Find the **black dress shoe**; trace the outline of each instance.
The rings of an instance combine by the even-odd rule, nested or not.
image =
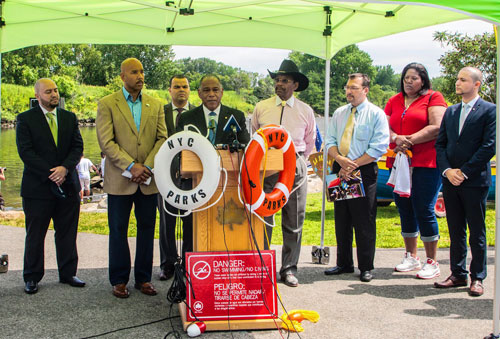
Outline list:
[[[327,275],[339,275],[345,273],[352,273],[354,272],[354,268],[352,267],[347,267],[335,266],[324,271],[324,274]]]
[[[164,268],[166,269],[161,270],[158,276],[160,281],[161,280],[164,281],[164,280],[168,280],[174,276],[174,267],[172,266],[168,266]]]
[[[373,278],[373,274],[372,276],[371,271],[362,271],[360,275],[360,280],[363,282],[370,282]]]
[[[30,294],[34,294],[38,292],[38,283],[34,281],[29,281],[25,282],[25,287],[24,289],[25,293]]]
[[[84,287],[86,283],[82,280],[77,277],[78,276],[74,276],[70,278],[61,278],[59,283],[68,284],[73,287]]]

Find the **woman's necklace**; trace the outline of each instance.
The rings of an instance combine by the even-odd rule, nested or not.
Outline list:
[[[405,109],[406,111],[409,107],[419,96],[411,97],[412,98],[405,96],[404,100],[405,102]]]

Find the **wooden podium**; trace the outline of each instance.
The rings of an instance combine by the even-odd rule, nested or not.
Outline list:
[[[253,215],[250,216],[238,199],[238,180],[240,169],[240,162],[244,156],[242,151],[232,153],[228,150],[218,150],[223,166],[227,172],[227,183],[225,191],[220,200],[213,206],[202,211],[193,213],[193,251],[197,252],[257,250],[251,233],[253,229],[259,249],[264,249],[264,223],[258,218]],[[276,328],[276,323],[280,324],[280,319],[257,319],[253,320],[238,320],[204,321],[208,331],[226,330],[267,329]],[[199,184],[203,175],[203,167],[199,158],[192,151],[182,151],[181,162],[181,172],[184,177],[193,177],[193,188]],[[282,151],[272,149],[267,152],[266,174],[283,170],[283,158]],[[219,197],[222,191],[224,183],[224,175],[221,171],[220,178],[213,178],[219,181],[219,185],[215,193],[207,205],[213,204]],[[186,307],[181,302],[180,310],[184,331],[190,323],[186,322]],[[251,225],[248,218],[250,217]]]

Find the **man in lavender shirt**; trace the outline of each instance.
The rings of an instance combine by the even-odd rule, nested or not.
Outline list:
[[[283,234],[282,265],[280,272],[281,279],[287,286],[294,287],[298,286],[298,281],[296,277],[298,260],[300,255],[302,228],[304,223],[307,191],[307,169],[305,161],[315,146],[316,125],[312,108],[292,95],[294,91],[303,91],[308,87],[309,81],[305,75],[299,72],[298,68],[292,60],[284,60],[281,64],[279,70],[275,73],[268,71],[274,81],[276,95],[257,104],[253,112],[252,123],[254,130],[270,124],[282,125],[291,136],[297,153],[296,169],[294,185],[288,201],[282,210],[282,230]],[[266,177],[264,184],[264,191],[270,192],[278,180],[279,173]],[[272,228],[268,225],[266,229],[269,242],[271,242]],[[274,216],[264,218],[267,224],[274,224]],[[267,241],[265,241],[267,250]]]

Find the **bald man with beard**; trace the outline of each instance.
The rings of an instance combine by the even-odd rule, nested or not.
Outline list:
[[[109,253],[109,277],[113,295],[119,298],[126,298],[130,295],[127,286],[131,269],[131,260],[127,237],[131,209],[133,205],[137,222],[136,252],[134,266],[135,288],[147,295],[157,295],[156,289],[151,283],[153,256],[153,245],[156,217],[156,197],[158,192],[153,175],[154,158],[167,136],[165,120],[161,103],[155,99],[142,92],[144,84],[144,70],[140,61],[131,57],[122,62],[120,75],[124,86],[118,91],[99,100],[96,122],[97,135],[100,147],[106,156],[105,165],[104,190],[108,195]]]
[[[83,141],[78,128],[78,119],[74,113],[59,108],[59,94],[57,86],[51,79],[43,78],[35,83],[35,94],[39,105],[18,115],[16,127],[16,141],[19,155],[24,164],[21,192],[25,216],[26,230],[23,277],[25,282],[25,293],[30,294],[38,293],[38,285],[44,274],[44,248],[45,238],[51,219],[54,225],[59,281],[74,287],[85,287],[85,282],[76,277],[78,259],[76,242],[80,205],[79,193],[80,185],[75,168],[83,151]]]

